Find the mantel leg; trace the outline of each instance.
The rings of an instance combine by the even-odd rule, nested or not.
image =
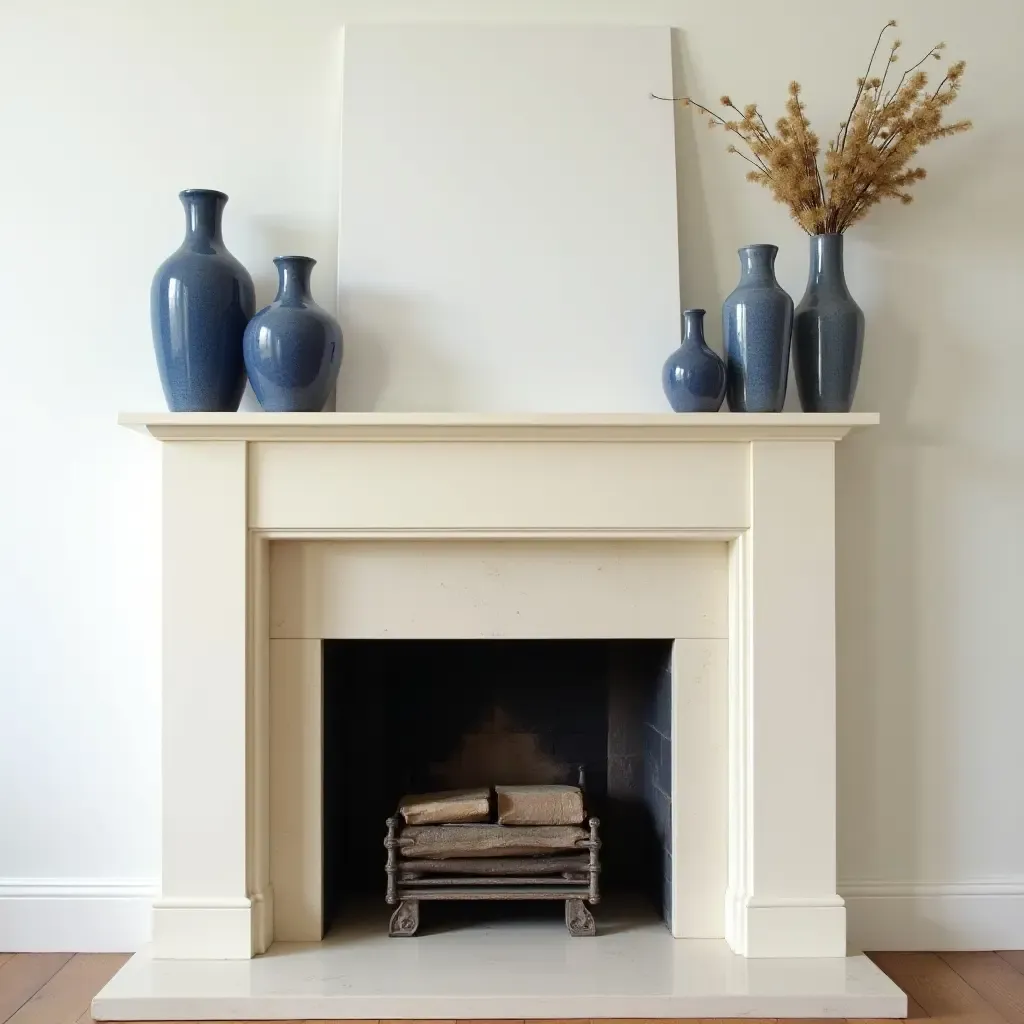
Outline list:
[[[836,891],[835,535],[834,442],[763,442],[750,444],[750,528],[732,544],[731,569],[729,758],[730,762],[729,885],[726,897],[726,938],[736,952],[753,957],[834,957],[846,954],[845,906]]]
[[[265,934],[253,905],[263,903],[262,893],[253,900],[249,876],[252,840],[248,834],[247,719],[249,714],[247,666],[248,622],[247,455],[245,442],[169,442],[164,445],[163,515],[162,866],[161,893],[154,905],[153,955],[165,958],[251,958]]]

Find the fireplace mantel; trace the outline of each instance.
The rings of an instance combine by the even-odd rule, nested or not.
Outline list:
[[[668,441],[841,440],[851,429],[879,424],[879,415],[874,413],[825,414],[786,413],[644,414],[590,414],[339,413],[123,413],[118,423],[165,441],[245,440],[250,441],[504,441]]]
[[[838,974],[807,981],[804,1003],[773,999],[796,974],[765,974],[738,999],[730,981],[710,1003],[678,993],[653,1001],[618,1000],[614,1016],[880,1016],[904,1013],[906,1000],[863,957],[846,960],[845,906],[836,891],[835,688],[835,446],[849,431],[879,423],[877,414],[205,414],[122,414],[120,424],[159,439],[163,450],[163,855],[151,950],[134,958],[97,999],[96,1009],[118,1019],[197,1014],[169,961],[250,959],[255,971],[280,971],[285,952],[259,961],[275,939],[320,939],[319,702],[321,642],[332,637],[634,636],[669,637],[678,648],[681,743],[673,742],[672,778],[683,809],[673,820],[672,932],[636,940],[669,943],[656,962],[688,975],[686,939],[716,939],[725,958],[804,958]],[[575,980],[582,991],[547,1000],[521,975],[513,992],[455,1005],[356,992],[366,979],[353,973],[336,999],[308,978],[277,1001],[251,997],[246,1016],[593,1017],[604,952],[598,938],[592,965]],[[723,709],[717,736],[686,719],[710,701]],[[202,1003],[203,1012],[222,1019],[239,1008],[228,998]],[[347,969],[324,954],[333,985]],[[713,562],[713,583],[699,575]]]

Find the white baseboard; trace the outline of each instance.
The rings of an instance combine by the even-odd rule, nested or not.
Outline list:
[[[134,952],[150,941],[152,905],[158,889],[157,882],[149,880],[86,879],[9,879],[0,879],[0,949],[9,952]]]
[[[1024,949],[1024,878],[967,883],[849,882],[840,885],[840,894],[845,898],[849,939],[851,948],[894,951],[935,950]],[[0,950],[15,952],[134,952],[151,940],[152,905],[159,889],[156,880],[78,879],[8,879],[0,879]]]
[[[863,950],[907,951],[930,950],[940,951],[1010,949],[1024,948],[1024,878],[961,883],[849,882],[839,886],[846,903],[848,935],[851,948]]]

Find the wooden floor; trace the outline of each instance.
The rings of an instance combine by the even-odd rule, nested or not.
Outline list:
[[[868,955],[908,994],[910,1018],[933,1018],[946,1024],[1024,1024],[1024,951],[957,953],[876,953]],[[92,997],[128,958],[124,954],[0,954],[0,1024],[94,1024],[88,1007]]]

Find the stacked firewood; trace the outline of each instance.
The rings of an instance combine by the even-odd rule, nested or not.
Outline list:
[[[578,787],[549,785],[532,786],[498,786],[493,789],[476,789],[407,796],[400,802],[399,811],[405,824],[400,836],[400,855],[407,859],[477,858],[537,855],[572,849],[588,835],[581,826],[585,817],[582,793]]]
[[[587,824],[582,789],[570,785],[524,785],[451,791],[405,796],[400,802],[397,815],[388,820],[387,903],[401,905],[392,917],[391,934],[413,934],[418,926],[420,899],[565,899],[566,922],[572,934],[594,934],[594,924],[582,901],[598,902],[598,820],[592,817]]]

